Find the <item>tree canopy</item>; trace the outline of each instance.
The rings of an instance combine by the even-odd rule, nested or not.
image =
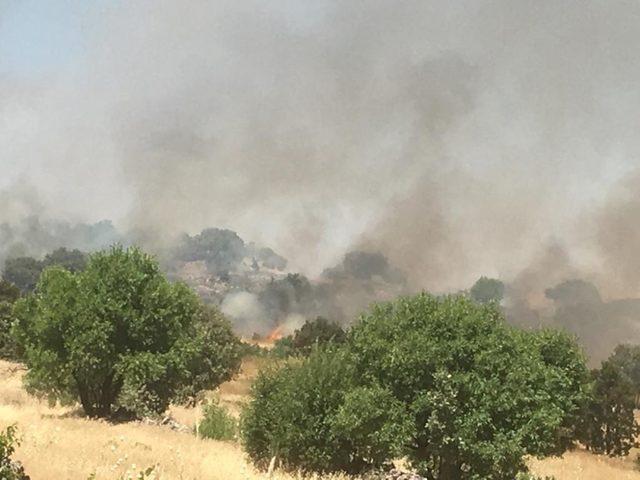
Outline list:
[[[32,257],[24,256],[6,259],[3,274],[4,279],[13,283],[23,292],[30,292],[34,290],[37,284],[41,274],[44,269],[51,266],[59,266],[71,272],[78,272],[85,268],[87,255],[79,250],[69,250],[65,248],[59,248],[45,256],[43,260],[38,260]]]
[[[358,471],[389,462],[398,454],[406,456],[414,467],[429,480],[513,480],[519,472],[526,471],[525,455],[542,456],[563,453],[574,441],[581,414],[589,396],[589,375],[582,352],[573,338],[564,333],[550,330],[537,332],[521,331],[506,325],[497,303],[482,304],[463,296],[438,297],[422,294],[372,306],[349,330],[344,343],[316,350],[308,358],[291,361],[284,369],[263,374],[256,383],[245,422],[244,436],[249,455],[260,466],[275,454],[283,457],[288,466],[319,471]]]
[[[573,431],[582,406],[588,395],[588,373],[583,355],[575,340],[560,332],[525,332],[506,326],[497,304],[482,305],[462,297],[438,297],[422,294],[374,306],[350,330],[347,342],[361,377],[385,386],[404,404],[413,417],[415,435],[407,441],[409,458],[415,467],[430,479],[512,479],[517,472],[525,469],[524,455],[542,456],[561,453],[575,436]]]
[[[503,298],[504,294],[504,284],[500,280],[489,278],[483,276],[478,279],[469,291],[471,298],[480,303],[488,303],[492,301],[499,303]]]
[[[15,334],[25,353],[25,361],[29,369],[25,379],[29,392],[47,396],[52,400],[71,401],[79,400],[88,415],[104,417],[116,411],[139,415],[159,413],[165,410],[169,402],[204,388],[212,388],[232,376],[238,367],[238,342],[221,316],[203,309],[194,293],[181,283],[171,283],[166,280],[154,259],[136,248],[113,247],[109,250],[91,255],[85,270],[74,273],[59,267],[48,268],[42,274],[35,293],[17,302],[15,309],[17,320]]]

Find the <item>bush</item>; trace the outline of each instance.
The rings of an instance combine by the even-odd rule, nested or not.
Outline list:
[[[305,354],[309,354],[312,348],[316,345],[324,345],[331,342],[336,344],[343,343],[345,339],[345,332],[339,324],[330,321],[323,317],[318,317],[313,320],[307,320],[299,330],[296,330],[293,336],[293,348],[299,352]]]
[[[13,304],[20,298],[20,290],[13,284],[3,279],[0,279],[0,358],[17,359],[19,356],[19,351],[15,341],[11,334],[11,329],[15,318],[13,314]]]
[[[617,363],[609,361],[604,361],[601,369],[591,372],[594,379],[593,396],[586,409],[581,430],[581,440],[589,450],[611,456],[626,456],[632,447],[637,446],[636,436],[640,433],[640,428],[634,418],[635,396],[635,389],[633,384]]]
[[[616,347],[613,354],[608,360],[621,368],[622,372],[627,376],[633,385],[635,392],[635,404],[636,408],[640,408],[640,345],[635,345],[623,344]]]
[[[4,432],[0,433],[0,478],[3,480],[30,480],[29,476],[25,474],[23,466],[18,462],[11,459],[19,442],[16,436],[16,426],[9,426]]]
[[[18,301],[13,309],[17,319],[14,333],[24,351],[25,362],[29,368],[25,381],[29,392],[46,396],[52,401],[80,401],[88,416],[106,417],[114,412],[140,416],[164,412],[170,401],[183,399],[202,389],[215,387],[232,376],[239,367],[238,341],[220,315],[202,308],[195,294],[182,283],[171,284],[162,276],[156,261],[136,248],[126,249],[115,247],[110,250],[92,255],[84,271],[75,273],[55,267],[44,270],[34,294]]]
[[[205,405],[203,409],[203,418],[200,423],[198,429],[198,435],[202,437],[217,440],[233,440],[236,438],[238,429],[237,421],[232,417],[224,407],[220,406],[218,402],[214,400]]]
[[[480,303],[499,302],[503,299],[504,293],[504,285],[500,280],[484,277],[480,277],[472,287],[469,292],[472,299]]]
[[[330,343],[337,344],[343,343],[346,337],[345,332],[341,326],[335,322],[331,322],[325,318],[320,316],[313,320],[307,320],[300,329],[296,330],[294,334],[281,338],[276,341],[272,350],[272,354],[279,358],[284,358],[291,355],[309,355],[313,348],[326,345]]]
[[[307,359],[291,361],[278,369],[272,367],[260,372],[252,388],[251,401],[243,413],[241,424],[242,439],[248,455],[258,467],[265,469],[274,455],[285,469],[324,472],[343,471],[353,473],[381,466],[398,454],[404,441],[410,436],[408,419],[400,403],[394,400],[389,392],[377,386],[360,387],[352,364],[342,351],[316,350]]]
[[[405,451],[413,466],[430,479],[477,479],[512,480],[518,472],[525,472],[524,455],[542,456],[559,453],[569,445],[576,416],[588,396],[588,374],[581,351],[570,337],[557,333],[532,334],[515,330],[505,324],[497,304],[482,305],[464,297],[437,297],[422,294],[375,306],[350,331],[347,344],[360,377],[388,388],[412,415],[414,434]]]

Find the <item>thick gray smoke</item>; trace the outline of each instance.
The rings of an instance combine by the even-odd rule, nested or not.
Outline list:
[[[506,280],[508,302],[534,318],[548,318],[557,308],[544,290],[576,277],[597,286],[603,302],[640,296],[639,222],[637,113],[640,109],[640,59],[633,51],[640,38],[640,4],[628,2],[506,0],[480,1],[372,0],[365,2],[275,0],[209,1],[148,0],[77,9],[84,31],[80,52],[62,67],[27,76],[0,65],[0,188],[22,181],[38,190],[41,200],[24,208],[23,217],[37,217],[41,223],[57,218],[94,223],[106,217],[154,250],[167,249],[184,230],[192,235],[207,227],[229,228],[288,259],[288,269],[322,280],[323,269],[340,263],[348,250],[381,251],[393,267],[405,272],[407,290],[455,291],[485,274]],[[7,208],[6,195],[0,195],[0,224]]]

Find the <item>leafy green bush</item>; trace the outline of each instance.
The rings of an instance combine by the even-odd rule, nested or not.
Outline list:
[[[293,335],[288,335],[276,340],[274,343],[273,347],[270,351],[271,356],[282,359],[296,354],[293,341]]]
[[[635,404],[636,408],[640,408],[640,345],[635,345],[623,344],[616,347],[613,354],[608,360],[620,367],[622,371],[629,379],[632,383],[635,391]]]
[[[581,440],[589,450],[611,456],[626,456],[632,447],[637,446],[636,436],[640,433],[640,427],[636,422],[634,414],[635,402],[635,390],[634,385],[618,363],[610,361],[604,361],[601,368],[592,372],[594,380],[593,395],[585,411],[581,431]]]
[[[374,306],[350,331],[347,343],[360,377],[388,388],[413,416],[414,434],[405,451],[412,464],[429,479],[477,479],[512,480],[518,472],[527,471],[523,459],[526,454],[540,456],[559,453],[569,445],[578,413],[588,396],[588,374],[582,353],[573,340],[565,335],[548,333],[533,334],[515,330],[504,323],[501,312],[495,304],[483,305],[463,297],[438,297],[422,294]]]
[[[503,299],[504,293],[504,285],[500,280],[489,278],[483,276],[478,279],[472,287],[469,292],[472,299],[480,303],[499,302]]]
[[[85,412],[91,416],[106,417],[117,411],[130,415],[142,416],[163,412],[171,400],[182,400],[202,389],[215,387],[232,376],[239,367],[238,341],[232,333],[229,324],[217,313],[202,308],[195,294],[182,283],[169,283],[161,273],[156,261],[136,248],[116,248],[91,255],[85,270],[75,273],[55,267],[44,271],[34,294],[17,301],[14,310],[17,320],[13,332],[24,352],[25,362],[29,368],[25,381],[29,392],[50,397],[51,401],[80,401]]]
[[[20,298],[20,291],[16,286],[4,279],[0,279],[0,357],[10,359],[17,359],[19,356],[19,350],[11,333],[11,329],[15,319],[13,312],[13,304]]]
[[[252,388],[251,402],[243,413],[241,424],[242,439],[248,455],[258,467],[265,468],[274,455],[285,469],[324,472],[342,471],[353,473],[380,466],[396,456],[404,442],[410,435],[408,418],[401,404],[392,398],[391,393],[377,386],[359,387],[352,364],[343,351],[316,350],[307,359],[290,361],[279,369],[272,367],[260,372]]]
[[[332,322],[323,317],[319,316],[313,320],[307,320],[300,329],[296,330],[293,334],[282,338],[276,341],[272,350],[272,354],[279,358],[284,358],[288,356],[298,354],[307,355],[316,347],[325,345],[329,343],[340,344],[344,342],[346,337],[345,331],[338,323]]]
[[[30,477],[26,474],[22,465],[18,462],[11,459],[19,442],[16,435],[17,430],[14,425],[8,427],[4,432],[0,433],[0,478],[3,480],[29,480]]]
[[[234,440],[237,435],[238,427],[236,419],[230,415],[226,409],[219,404],[217,400],[213,400],[203,407],[203,417],[198,428],[198,435],[202,437],[217,440]]]

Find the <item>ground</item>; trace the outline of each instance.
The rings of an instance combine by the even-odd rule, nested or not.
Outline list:
[[[219,442],[201,439],[190,433],[175,432],[168,427],[138,423],[113,424],[83,418],[80,410],[72,408],[52,407],[27,395],[22,388],[21,379],[24,371],[21,365],[0,361],[0,428],[17,423],[23,442],[14,456],[23,463],[32,480],[85,480],[93,473],[96,480],[115,480],[128,472],[138,471],[152,465],[158,465],[159,480],[251,480],[264,479],[266,475],[255,471],[249,466],[239,446],[231,442]],[[579,450],[556,459],[532,460],[530,464],[533,472],[539,475],[554,475],[557,480],[640,480],[640,472],[635,471],[633,461],[638,451],[623,459],[610,459]],[[260,360],[250,359],[244,362],[242,373],[237,379],[222,386],[218,394],[224,404],[237,414],[246,397],[252,378],[259,367]],[[198,419],[199,409],[176,408],[171,413],[179,422],[193,426]],[[297,477],[275,473],[272,480],[292,480]],[[347,480],[342,477],[327,477],[336,480]]]

